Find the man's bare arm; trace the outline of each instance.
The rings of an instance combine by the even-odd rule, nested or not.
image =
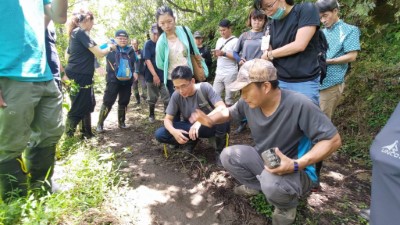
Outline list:
[[[44,6],[45,15],[49,16],[51,20],[52,20],[56,23],[64,24],[66,22],[67,18],[67,12],[68,4],[68,0],[53,0],[51,4],[48,4]]]

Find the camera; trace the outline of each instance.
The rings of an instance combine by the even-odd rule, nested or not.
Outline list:
[[[272,147],[274,148],[270,148],[262,152],[261,156],[263,160],[265,165],[269,168],[272,169],[276,168],[280,166],[281,159],[277,156],[275,151],[276,147]]]

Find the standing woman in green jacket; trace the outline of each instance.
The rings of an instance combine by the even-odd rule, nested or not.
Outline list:
[[[173,84],[171,78],[171,74],[174,69],[179,66],[187,66],[193,70],[192,64],[190,58],[190,50],[189,41],[196,55],[200,55],[199,51],[192,35],[192,33],[188,27],[180,26],[176,26],[175,18],[172,9],[165,5],[157,9],[156,14],[156,18],[159,30],[160,36],[156,46],[156,64],[159,69],[163,70],[164,77],[164,81],[171,96],[174,91]],[[202,66],[205,72],[206,78],[208,75],[208,70],[204,60],[202,60]]]

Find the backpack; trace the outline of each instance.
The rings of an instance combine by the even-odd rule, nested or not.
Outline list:
[[[329,45],[327,41],[324,33],[320,29],[316,32],[318,32],[318,52],[319,52],[318,56],[318,60],[321,72],[320,77],[320,83],[321,85],[323,81],[326,76],[327,72],[327,65],[326,61],[327,55],[327,50],[329,49]]]
[[[115,73],[116,78],[121,81],[126,81],[131,79],[133,75],[132,71],[133,71],[130,55],[129,57],[129,50],[127,51],[121,51],[118,47],[115,53],[115,60],[114,67],[110,61],[108,61],[108,62]]]

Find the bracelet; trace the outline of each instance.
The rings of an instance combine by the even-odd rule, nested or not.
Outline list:
[[[298,172],[299,168],[298,162],[297,161],[293,161],[294,165],[294,173]]]

